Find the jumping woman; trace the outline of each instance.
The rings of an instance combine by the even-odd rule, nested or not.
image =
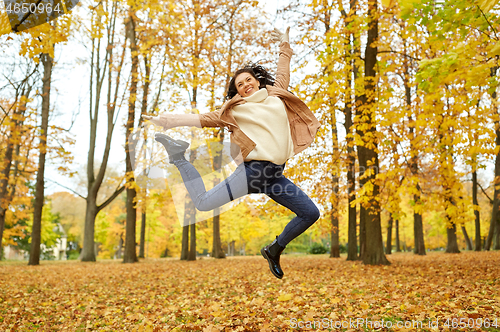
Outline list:
[[[284,34],[275,28],[272,34],[273,40],[280,43],[279,59],[275,79],[260,65],[248,65],[235,72],[230,82],[223,106],[219,110],[203,114],[163,114],[159,116],[143,116],[156,125],[162,126],[165,130],[180,126],[215,127],[227,127],[231,133],[230,137],[232,145],[239,147],[239,156],[235,160],[238,166],[233,174],[210,190],[206,191],[202,178],[194,166],[184,158],[184,153],[189,146],[187,142],[173,139],[162,133],[155,133],[155,139],[165,147],[169,157],[169,162],[176,166],[197,209],[201,211],[210,211],[247,194],[262,193],[294,212],[296,216],[286,226],[273,242],[261,249],[261,253],[268,262],[273,275],[281,279],[284,274],[280,265],[280,255],[288,244],[312,225],[320,216],[319,210],[308,196],[298,187],[282,174],[287,160],[308,147],[313,141],[320,123],[304,102],[288,91],[290,76],[290,60],[293,53],[289,43],[289,27]],[[233,158],[237,154],[232,152]]]

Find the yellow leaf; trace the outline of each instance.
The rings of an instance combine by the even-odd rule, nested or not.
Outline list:
[[[392,1],[390,0],[382,0],[382,5],[387,8],[391,7]]]
[[[493,55],[500,55],[500,43],[498,43],[491,49],[490,54]]]
[[[8,13],[0,12],[0,35],[6,34],[11,32],[12,30],[8,15],[6,14]]]
[[[278,301],[288,301],[292,299],[292,294],[283,294],[278,297]]]
[[[497,0],[479,0],[478,3],[478,4],[483,12],[486,13],[490,11],[498,2]]]
[[[264,302],[261,298],[257,298],[252,301],[254,304],[259,306],[263,304]]]
[[[369,306],[366,302],[362,302],[364,303],[361,303],[360,307],[364,310],[366,310],[370,307]]]
[[[216,312],[212,312],[211,315],[213,315],[215,317],[219,317],[223,315],[223,311],[214,311]]]

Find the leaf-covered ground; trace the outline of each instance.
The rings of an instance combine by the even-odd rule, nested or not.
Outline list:
[[[256,331],[286,331],[301,327],[305,330],[341,331],[399,331],[476,330],[499,331],[495,326],[495,318],[500,327],[500,252],[455,254],[431,253],[424,257],[407,254],[394,254],[389,256],[392,266],[365,266],[358,262],[349,262],[344,259],[331,259],[326,256],[284,256],[281,263],[286,275],[280,281],[270,274],[266,260],[261,257],[233,257],[221,260],[203,259],[191,262],[182,262],[177,259],[145,260],[137,264],[125,264],[109,261],[93,263],[69,262],[43,262],[41,266],[31,267],[24,264],[0,263],[0,331]],[[460,328],[460,318],[468,327]]]

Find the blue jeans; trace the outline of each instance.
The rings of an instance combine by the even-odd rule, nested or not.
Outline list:
[[[320,216],[319,210],[309,197],[298,187],[283,175],[285,164],[277,165],[268,161],[251,161],[240,164],[232,175],[207,192],[203,181],[199,173],[192,164],[185,160],[177,160],[173,162],[180,172],[185,185],[197,209],[201,211],[210,211],[244,195],[258,193],[268,195],[271,199],[291,210],[297,215],[285,227],[283,231],[278,237],[278,245],[284,247],[311,226]]]

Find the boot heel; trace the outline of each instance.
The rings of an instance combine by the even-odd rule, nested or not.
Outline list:
[[[268,261],[269,267],[271,271],[274,276],[280,279],[282,279],[284,274],[281,268],[279,260],[280,260],[280,255],[281,253],[285,248],[278,245],[276,239],[272,244],[265,247],[261,249],[261,253],[264,258]],[[279,246],[277,255],[274,256],[268,251],[270,246],[274,246],[272,245],[277,245]]]

